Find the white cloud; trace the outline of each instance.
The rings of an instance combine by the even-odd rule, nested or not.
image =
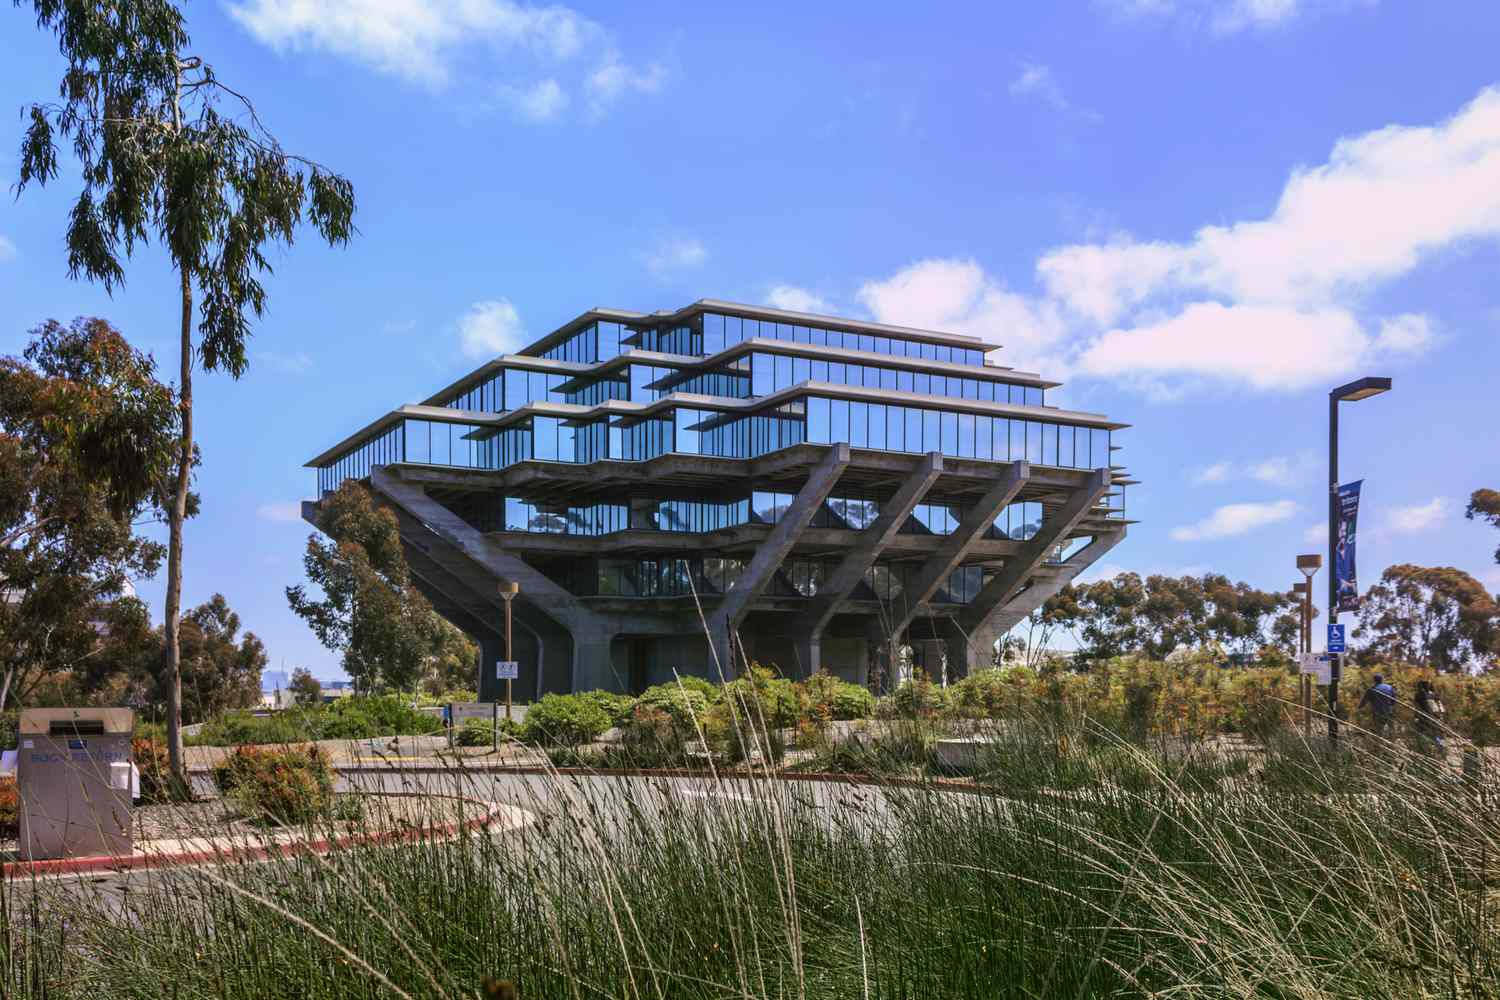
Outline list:
[[[1428,530],[1437,525],[1450,511],[1449,501],[1442,497],[1434,497],[1429,502],[1393,508],[1386,513],[1386,526],[1390,531],[1401,534],[1417,534]]]
[[[879,322],[974,335],[1006,348],[1006,363],[1019,367],[1047,365],[1050,353],[1068,331],[1056,305],[1007,290],[972,259],[931,259],[915,262],[884,281],[865,282],[856,296]],[[1048,371],[1058,371],[1063,365],[1056,361]]]
[[[301,506],[299,501],[279,501],[262,504],[257,509],[256,514],[259,519],[275,523],[288,523],[301,522]]]
[[[1173,18],[1193,27],[1202,27],[1216,34],[1226,35],[1249,30],[1267,30],[1286,25],[1300,17],[1318,12],[1342,10],[1358,5],[1360,0],[1101,0],[1102,5],[1122,16],[1140,18]]]
[[[1351,371],[1374,354],[1374,341],[1350,311],[1332,306],[1308,311],[1273,305],[1224,305],[1218,302],[1197,302],[1170,316],[1131,327],[1111,329],[1088,343],[1076,361],[1081,372],[1099,376],[1191,377],[1207,381],[1240,381],[1258,390],[1295,389],[1322,384],[1329,379]]]
[[[1249,477],[1260,482],[1276,485],[1290,485],[1297,477],[1292,464],[1287,458],[1278,456],[1256,462],[1251,464],[1248,470]]]
[[[1065,247],[1048,255],[1038,265],[1049,291],[1099,322],[1114,322],[1122,308],[1173,293],[1206,293],[1248,303],[1314,308],[1410,272],[1425,258],[1463,241],[1500,236],[1500,89],[1488,88],[1447,121],[1435,126],[1390,126],[1336,142],[1326,164],[1294,169],[1271,215],[1262,219],[1202,227],[1188,243],[1138,243],[1125,237],[1105,246]]]
[[[682,272],[697,269],[705,263],[708,255],[706,247],[697,238],[678,236],[663,239],[643,254],[643,260],[652,274],[659,278],[667,278]]]
[[[803,313],[826,314],[831,311],[831,306],[826,300],[812,292],[796,286],[783,284],[774,286],[766,293],[765,304],[773,308]]]
[[[1328,535],[1328,527],[1326,520],[1308,525],[1303,532],[1302,538],[1303,542],[1309,545],[1316,545],[1322,543],[1326,543]]]
[[[514,352],[525,345],[525,331],[516,308],[507,298],[475,302],[458,322],[461,352],[467,357],[485,357]]]
[[[1289,499],[1263,503],[1239,503],[1218,507],[1206,518],[1194,524],[1183,526],[1172,530],[1171,537],[1178,541],[1207,541],[1239,536],[1263,526],[1284,521],[1295,515],[1298,505]]]
[[[626,93],[655,93],[665,76],[658,65],[639,71],[624,64],[606,27],[578,11],[559,5],[540,6],[507,0],[235,0],[226,4],[230,16],[258,40],[280,51],[321,51],[357,61],[374,69],[440,91],[456,80],[492,80],[499,64],[511,77],[496,88],[504,101],[532,120],[546,120],[561,110],[565,89],[545,68],[567,65],[575,71],[577,84],[589,93],[591,110],[598,112]]]
[[[14,243],[3,235],[0,235],[0,262],[6,262],[14,259],[19,256],[19,252]]]
[[[1220,484],[1237,480],[1248,480],[1278,486],[1287,486],[1305,480],[1315,461],[1311,453],[1303,453],[1294,459],[1283,456],[1274,456],[1254,461],[1221,461],[1193,470],[1190,474],[1190,481],[1196,485]]]
[[[610,50],[597,69],[586,78],[585,87],[590,99],[591,110],[596,114],[600,114],[624,96],[631,93],[654,94],[660,91],[666,78],[666,71],[659,63],[651,63],[643,69],[633,68],[624,63],[616,51]]]
[[[529,120],[538,122],[551,120],[557,117],[569,104],[568,96],[556,79],[546,78],[529,87],[515,90],[505,89],[501,91],[523,117]]]
[[[297,351],[290,354],[272,351],[257,351],[254,356],[259,362],[272,370],[291,375],[305,375],[312,371],[314,363],[311,357],[303,351]]]
[[[1227,481],[1230,477],[1232,470],[1231,462],[1221,461],[1195,471],[1192,476],[1192,482],[1197,485],[1217,484]]]
[[[1021,72],[1011,83],[1008,89],[1012,96],[1034,98],[1058,111],[1065,111],[1070,108],[1070,104],[1049,67],[1045,65],[1032,63],[1024,65]]]

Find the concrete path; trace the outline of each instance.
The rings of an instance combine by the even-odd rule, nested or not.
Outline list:
[[[485,829],[497,833],[519,830],[536,819],[532,814],[511,804],[477,798],[369,789],[374,805],[361,820],[335,822],[322,829],[288,828],[242,833],[163,838],[136,841],[131,854],[42,860],[4,860],[2,873],[6,879],[118,873],[135,870],[173,868],[210,863],[251,862],[304,853],[321,854],[342,847],[403,843],[453,837],[465,830]]]

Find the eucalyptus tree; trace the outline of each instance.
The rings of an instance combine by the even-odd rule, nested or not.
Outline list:
[[[125,280],[125,264],[139,246],[154,238],[163,247],[177,274],[180,295],[179,440],[174,498],[168,510],[169,535],[165,616],[169,743],[173,770],[182,772],[180,624],[184,522],[193,460],[192,373],[196,361],[206,371],[224,370],[237,379],[246,369],[251,317],[262,315],[267,296],[259,277],[271,270],[266,254],[274,244],[289,245],[304,221],[331,245],[345,245],[353,232],[354,193],[350,181],[315,162],[286,152],[262,123],[250,99],[218,80],[209,64],[192,52],[183,14],[171,0],[113,0],[109,3],[32,0],[39,27],[54,34],[66,64],[56,101],[31,104],[21,150],[18,193],[34,182],[43,186],[58,176],[60,147],[70,152],[81,173],[82,189],[69,214],[65,235],[69,275],[99,282],[110,292]]]

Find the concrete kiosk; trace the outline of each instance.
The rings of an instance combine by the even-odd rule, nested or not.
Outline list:
[[[19,855],[26,860],[85,856],[128,855],[132,851],[131,750],[133,711],[121,708],[23,709],[19,721],[18,785],[19,801]]]

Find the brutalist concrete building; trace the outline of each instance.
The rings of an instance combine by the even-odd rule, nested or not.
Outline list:
[[[1119,461],[1118,423],[1099,415],[1048,407],[1045,393],[1059,383],[986,360],[998,347],[966,336],[703,300],[674,312],[588,311],[519,353],[496,358],[421,402],[393,410],[311,459],[321,495],[354,477],[397,517],[413,578],[439,611],[481,644],[481,698],[494,692],[493,663],[503,655],[501,580],[516,581],[514,653],[522,668],[516,696],[596,688],[634,691],[682,672],[718,679],[756,661],[797,677],[821,668],[859,682],[888,687],[906,661],[952,678],[990,662],[996,639],[1124,537],[1126,477]],[[316,500],[303,513],[316,524]]]

